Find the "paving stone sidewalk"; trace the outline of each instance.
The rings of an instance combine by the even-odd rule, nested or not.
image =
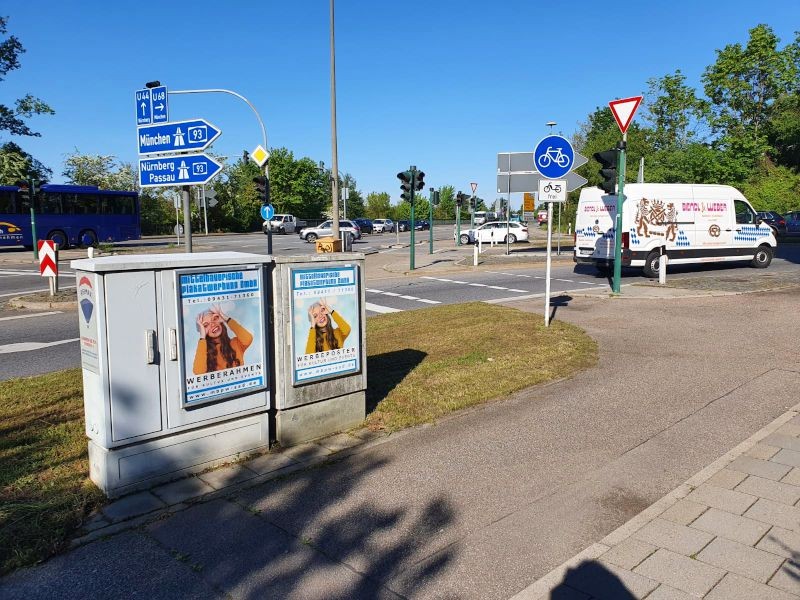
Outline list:
[[[800,600],[800,419],[799,404],[622,526],[514,596],[513,600],[575,599],[580,600],[685,600],[700,598],[711,600]]]

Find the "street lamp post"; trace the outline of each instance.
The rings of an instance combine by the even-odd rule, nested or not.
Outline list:
[[[335,59],[335,31],[334,0],[330,0],[330,49],[331,115],[332,153],[332,173],[338,174],[337,128],[336,109]],[[338,177],[334,176],[332,188],[332,233],[335,238],[339,239],[339,218],[338,201],[339,197],[338,186]]]

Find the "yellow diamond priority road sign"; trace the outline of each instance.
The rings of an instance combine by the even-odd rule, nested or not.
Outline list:
[[[262,168],[269,158],[269,152],[266,150],[259,144],[250,154],[251,158]]]

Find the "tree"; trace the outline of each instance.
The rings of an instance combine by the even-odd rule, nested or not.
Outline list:
[[[365,213],[368,218],[372,219],[383,218],[387,218],[391,211],[390,195],[385,192],[371,192],[367,195],[366,202]]]
[[[0,185],[12,185],[21,180],[35,179],[41,183],[46,183],[52,176],[52,171],[13,142],[7,142],[0,147]]]
[[[450,220],[455,218],[455,187],[448,185],[439,187],[440,202],[434,213],[435,218],[443,220]]]
[[[272,200],[277,212],[291,213],[301,218],[318,218],[330,203],[330,185],[329,172],[319,168],[318,164],[311,159],[306,157],[296,160],[292,152],[285,148],[272,149],[269,161],[270,185]]]
[[[772,113],[772,117],[767,126],[767,137],[772,149],[772,155],[779,164],[796,169],[800,169],[800,93],[795,93],[784,95],[776,99]]]
[[[77,149],[72,153],[66,156],[62,173],[69,183],[76,185],[95,186],[101,189],[134,191],[138,190],[138,173],[131,163],[117,163],[116,157],[112,155],[97,155],[81,154]]]
[[[55,114],[52,108],[39,99],[28,94],[16,100],[13,109],[0,103],[0,131],[6,131],[14,135],[40,137],[39,133],[32,131],[22,118],[30,118],[35,115],[44,114]],[[3,81],[9,72],[20,68],[19,56],[26,51],[16,36],[10,35],[0,43],[0,81]],[[0,34],[7,34],[7,17],[0,17]]]
[[[343,189],[348,188],[348,197],[346,201],[346,209],[347,218],[357,218],[365,216],[365,210],[364,199],[357,187],[357,183],[354,177],[350,174],[346,173],[341,181],[339,187],[340,195],[343,199]],[[341,207],[344,208],[344,200]]]
[[[750,37],[744,49],[740,44],[731,44],[717,51],[717,61],[707,68],[703,76],[705,91],[713,106],[713,125],[720,138],[721,144],[738,143],[740,149],[752,149],[758,159],[768,148],[765,128],[770,118],[775,101],[783,94],[796,92],[798,88],[798,55],[800,51],[800,34],[795,42],[782,49],[778,49],[779,39],[768,25],[760,24],[749,31]]]
[[[650,144],[654,150],[671,150],[682,149],[695,140],[703,141],[708,127],[708,119],[710,115],[710,108],[708,102],[697,97],[695,90],[685,84],[685,76],[677,69],[674,74],[648,80],[649,89],[646,95],[647,100],[642,120],[650,126]]]

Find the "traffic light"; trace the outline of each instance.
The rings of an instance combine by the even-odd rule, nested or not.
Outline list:
[[[269,180],[264,176],[254,177],[253,181],[255,185],[257,193],[262,200],[262,205],[268,205],[270,202],[269,184]]]
[[[471,211],[474,212],[476,208],[477,204],[477,200],[475,196],[470,196],[469,201],[469,206]]]
[[[404,171],[397,174],[397,178],[401,180],[401,191],[402,189],[401,198],[404,201],[411,202],[412,185],[413,179],[411,171]]]
[[[456,204],[459,209],[461,208],[466,198],[466,196],[463,192],[459,191],[456,196]]]
[[[413,187],[415,191],[421,191],[424,187],[424,180],[425,174],[424,172],[415,170],[413,173]]]
[[[599,172],[604,181],[598,186],[609,195],[615,192],[617,180],[617,169],[619,153],[619,149],[611,149],[593,154],[593,158],[602,166]]]
[[[433,206],[439,206],[440,202],[440,192],[438,191],[434,191],[433,194]]]

